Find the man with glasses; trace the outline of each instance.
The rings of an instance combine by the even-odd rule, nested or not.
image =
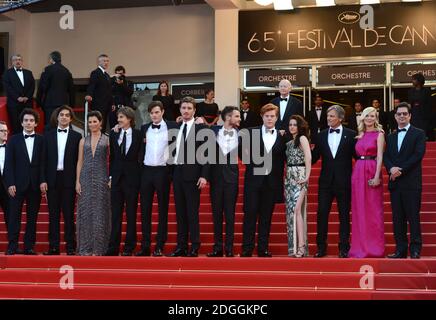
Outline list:
[[[424,156],[426,147],[425,143],[426,139],[424,131],[411,125],[411,108],[408,103],[403,102],[395,107],[395,118],[398,125],[398,129],[388,136],[386,150],[384,156],[384,163],[389,174],[389,188],[391,196],[391,203],[392,209],[394,234],[396,245],[396,251],[387,257],[395,259],[402,258],[407,258],[408,245],[407,228],[407,223],[409,223],[410,231],[410,255],[412,259],[419,259],[422,246],[422,241],[420,221],[421,195],[422,189],[422,160]]]

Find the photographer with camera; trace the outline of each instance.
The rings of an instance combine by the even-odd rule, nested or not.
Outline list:
[[[115,74],[112,78],[112,90],[114,105],[110,113],[109,118],[110,128],[113,128],[117,123],[117,112],[121,107],[126,106],[134,108],[131,99],[133,92],[133,84],[131,81],[127,80],[125,75],[126,71],[123,66],[117,66],[115,69]]]

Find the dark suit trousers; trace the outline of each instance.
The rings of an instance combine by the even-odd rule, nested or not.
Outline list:
[[[154,194],[157,193],[159,218],[158,221],[158,228],[156,238],[156,246],[162,249],[167,240],[168,228],[168,212],[170,188],[170,178],[168,169],[166,166],[152,167],[143,165],[141,181],[141,196],[142,230],[142,248],[149,248],[151,244],[152,209]]]
[[[403,253],[407,253],[408,246],[407,227],[407,222],[409,223],[410,229],[410,253],[415,252],[420,253],[422,246],[422,240],[420,220],[421,196],[421,190],[391,190],[391,202],[393,217],[393,228],[397,251]]]
[[[135,187],[128,185],[122,176],[116,185],[112,184],[111,188],[112,228],[109,246],[109,250],[119,251],[121,240],[123,213],[125,206],[127,221],[127,229],[124,250],[133,251],[136,247],[136,220],[138,201],[138,196],[139,190]]]
[[[243,251],[252,252],[254,248],[256,227],[257,220],[259,219],[258,230],[258,252],[262,252],[268,250],[269,238],[272,216],[275,205],[275,201],[278,190],[270,187],[266,181],[261,187],[253,187],[245,184],[244,189],[244,209],[243,232],[243,242],[242,247]]]
[[[26,190],[16,193],[15,197],[10,197],[9,208],[9,245],[8,249],[16,250],[18,247],[18,243],[21,226],[22,209],[24,201],[26,201],[27,210],[26,215],[27,217],[25,234],[24,239],[24,249],[27,250],[33,249],[36,241],[36,230],[37,216],[40,208],[41,196],[40,190],[33,190],[30,186]]]
[[[67,250],[76,250],[76,233],[74,219],[75,195],[76,193],[74,187],[65,187],[64,179],[64,174],[62,171],[58,171],[56,175],[56,182],[55,186],[50,186],[47,191],[49,214],[49,248],[58,250],[60,246],[60,212],[63,211],[64,225],[64,237]]]
[[[199,249],[200,245],[199,207],[200,205],[200,191],[197,185],[197,181],[184,181],[183,174],[181,166],[175,166],[174,173],[173,184],[176,210],[177,226],[177,248],[184,250],[188,249],[188,236],[189,234],[192,246],[191,250]]]
[[[226,231],[225,250],[230,252],[233,250],[234,234],[235,212],[235,208],[238,195],[238,183],[227,183],[223,181],[216,181],[210,184],[210,193],[214,227],[214,251],[223,251],[223,213],[226,221]]]
[[[346,189],[332,187],[330,188],[319,188],[318,193],[317,231],[317,243],[319,251],[324,252],[327,250],[328,222],[331,208],[334,198],[337,200],[340,225],[339,232],[339,245],[338,243],[339,250],[348,252],[350,248],[349,242],[350,232],[350,218],[351,196],[351,191]]]
[[[0,187],[0,205],[3,211],[4,219],[6,227],[6,230],[8,230],[9,218],[9,196],[5,188],[2,184]]]
[[[11,126],[12,126],[12,130],[13,134],[16,134],[22,132],[23,129],[22,128],[21,123],[19,119],[19,117],[21,113],[25,108],[25,106],[21,105],[14,107],[8,107],[7,109]]]

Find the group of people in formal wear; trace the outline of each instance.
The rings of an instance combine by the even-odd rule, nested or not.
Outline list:
[[[380,113],[376,107],[364,108],[356,119],[356,131],[344,126],[345,112],[339,104],[324,109],[320,96],[315,99],[317,124],[304,118],[302,103],[291,95],[292,84],[285,79],[278,84],[280,96],[262,107],[259,114],[252,111],[246,98],[241,103],[241,107],[228,106],[220,110],[213,100],[214,90],[207,91],[205,102],[199,105],[192,97],[182,98],[177,115],[167,82],[160,83],[158,93],[147,108],[152,121],[136,129],[135,112],[126,100],[114,102],[112,81],[106,71],[109,61],[106,55],[98,56],[98,68],[91,73],[86,99],[93,108],[87,115],[88,136],[83,137],[71,128],[74,118],[71,73],[60,64],[60,54],[56,52],[50,54],[51,65],[42,74],[38,97],[57,124],[54,128],[48,128],[43,136],[35,133],[40,117],[31,107],[34,85],[30,71],[22,69],[22,59],[18,54],[12,58],[13,65],[3,77],[8,97],[8,111],[18,119],[11,124],[14,135],[7,141],[9,127],[0,121],[0,157],[1,181],[0,204],[4,211],[9,243],[6,254],[35,254],[37,218],[42,197],[46,197],[49,211],[49,249],[45,255],[60,255],[60,218],[64,218],[64,237],[67,255],[148,256],[163,256],[168,234],[168,213],[171,183],[173,187],[177,222],[177,245],[169,256],[197,257],[200,246],[200,193],[209,183],[214,230],[214,245],[207,257],[234,257],[234,237],[235,213],[239,187],[239,160],[245,165],[243,196],[243,222],[242,257],[251,257],[256,247],[257,229],[257,256],[270,258],[269,241],[272,217],[277,203],[285,202],[289,256],[304,257],[309,255],[307,231],[307,197],[312,165],[322,158],[318,190],[317,233],[317,257],[326,257],[329,213],[335,198],[340,222],[338,250],[341,258],[383,257],[385,253],[384,211],[382,171],[384,166],[388,171],[396,251],[387,257],[393,258],[420,257],[422,240],[419,218],[422,186],[422,161],[425,151],[425,131],[412,125],[416,112],[409,103],[399,102],[393,112],[397,125],[389,136],[380,121]],[[125,69],[120,67],[115,81],[122,95],[129,97],[131,86],[124,77]],[[152,252],[152,205],[156,193],[158,202],[158,227]],[[23,250],[19,248],[18,241],[21,228],[21,213],[26,200],[27,218]],[[141,248],[137,251],[137,221],[138,197],[141,209]],[[110,112],[114,114],[109,135],[104,133]],[[122,246],[122,226],[124,211],[126,215],[126,235]],[[55,96],[49,93],[54,84],[59,87]],[[410,224],[410,243],[407,237],[407,224]],[[77,219],[73,217],[77,201]],[[206,150],[204,158],[197,156]],[[224,124],[216,125],[220,118]]]

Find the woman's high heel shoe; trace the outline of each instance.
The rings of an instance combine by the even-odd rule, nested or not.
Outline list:
[[[305,248],[306,246],[304,245],[300,247],[298,247],[297,252],[295,255],[296,258],[300,258],[304,257],[305,253]]]

